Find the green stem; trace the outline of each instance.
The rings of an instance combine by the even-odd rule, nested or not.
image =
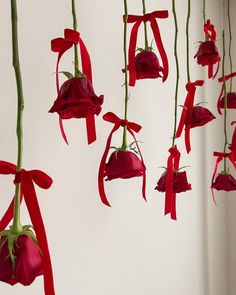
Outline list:
[[[20,172],[22,168],[23,141],[23,130],[22,126],[23,120],[24,100],[22,82],[20,66],[19,58],[18,41],[17,13],[17,0],[11,0],[11,9],[12,31],[12,37],[13,59],[13,65],[15,72],[16,81],[17,89],[18,102],[17,109],[17,129],[16,129],[18,145],[17,168],[17,172]],[[16,233],[20,233],[22,231],[22,227],[20,219],[20,195],[21,191],[20,184],[16,184],[14,200],[14,211],[13,224],[11,228],[12,232]]]
[[[224,121],[224,135],[225,139],[224,148],[224,153],[226,153],[227,145],[228,145],[227,128],[227,96],[226,83],[224,79],[225,75],[225,36],[224,29],[222,33],[223,46],[223,50],[222,67],[222,74],[224,86]],[[228,173],[227,172],[226,158],[224,158],[224,174]]]
[[[190,61],[189,54],[190,56],[189,49],[189,25],[191,13],[191,0],[188,0],[188,10],[186,26],[186,48],[187,64],[187,79],[189,83],[190,81]]]
[[[203,0],[203,19],[205,25],[206,23],[206,4],[205,0]]]
[[[77,76],[78,71],[79,67],[78,54],[78,47],[76,43],[74,46],[74,68],[75,76]],[[76,13],[75,4],[75,0],[72,0],[72,7],[73,23],[73,29],[76,31],[78,31],[78,25]]]
[[[172,0],[172,10],[174,18],[175,28],[175,36],[174,47],[174,51],[176,66],[176,81],[175,96],[175,100],[174,119],[174,126],[172,143],[172,147],[174,147],[175,143],[177,126],[177,115],[178,101],[178,97],[179,79],[179,71],[178,52],[178,26],[177,17],[176,13],[175,0]]]
[[[229,53],[230,69],[230,74],[232,74],[233,70],[232,52],[232,30],[231,25],[230,8],[230,0],[228,0],[228,17],[229,33]],[[232,92],[232,76],[230,79],[230,92]]]
[[[124,119],[127,120],[128,112],[128,101],[129,97],[128,90],[128,73],[127,69],[128,69],[127,50],[127,25],[128,9],[127,0],[124,0],[124,11],[125,15],[124,26],[124,37],[123,42],[124,48],[123,46],[124,55],[125,73],[125,80],[124,84],[125,88],[125,106]],[[123,133],[123,140],[121,149],[124,150],[126,150],[127,146],[127,128],[128,127],[124,126]]]
[[[145,50],[148,50],[149,48],[148,39],[147,28],[147,24],[148,23],[144,22],[144,29],[145,45]],[[143,15],[147,14],[146,13],[146,5],[145,0],[142,0],[143,8]]]

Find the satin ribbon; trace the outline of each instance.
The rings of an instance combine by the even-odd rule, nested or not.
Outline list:
[[[17,167],[13,164],[5,161],[0,161],[0,174],[11,175],[15,175],[14,184],[20,184],[21,188],[21,202],[23,198],[24,198],[31,220],[37,239],[39,247],[42,253],[43,272],[44,278],[44,285],[45,295],[55,295],[53,276],[52,268],[46,233],[37,197],[34,185],[34,183],[41,188],[48,189],[51,185],[53,181],[47,174],[42,171],[38,170],[32,170],[28,171],[23,169],[19,172],[16,171]],[[0,221],[0,231],[2,231],[6,228],[13,218],[14,204],[14,198],[11,203],[3,217]]]
[[[167,79],[169,70],[168,59],[163,45],[159,28],[156,18],[168,18],[168,13],[167,9],[162,11],[155,11],[151,13],[146,14],[142,16],[134,15],[128,15],[126,21],[126,16],[123,17],[124,22],[127,21],[127,23],[135,23],[131,31],[130,39],[129,52],[128,56],[129,60],[128,62],[129,78],[129,85],[134,86],[136,82],[136,72],[135,59],[135,55],[137,40],[138,31],[140,26],[142,22],[150,22],[156,44],[162,60],[163,68],[163,83]]]
[[[232,139],[230,146],[230,150],[235,153],[236,153],[236,126],[233,134]],[[234,121],[232,122],[231,123],[232,126],[236,124],[236,121]]]
[[[184,127],[185,125],[185,144],[187,152],[188,153],[191,151],[190,136],[191,123],[193,107],[194,107],[194,103],[196,88],[197,86],[201,86],[205,83],[204,82],[203,80],[197,80],[194,82],[188,82],[186,85],[187,92],[187,96],[185,101],[180,120],[177,130],[176,134],[176,138],[180,137],[182,133]]]
[[[88,80],[92,83],[92,70],[90,57],[86,47],[83,41],[80,36],[79,32],[69,29],[64,29],[64,38],[56,38],[51,41],[51,50],[58,53],[56,68],[56,84],[58,96],[60,91],[59,80],[59,63],[64,53],[70,49],[74,45],[79,45],[80,49],[82,68],[83,74],[85,74]],[[96,140],[96,136],[95,121],[94,115],[91,115],[86,118],[88,144],[90,144]],[[66,143],[69,144],[64,130],[62,118],[59,115],[59,124],[62,136]]]
[[[218,152],[214,152],[213,155],[217,157],[216,162],[214,169],[214,170],[211,183],[213,185],[218,168],[218,167],[220,163],[224,158],[228,158],[236,170],[236,156],[234,152],[226,153]],[[214,190],[215,189],[211,188],[212,192],[212,197],[215,204],[216,205],[217,205],[216,200],[214,194]]]
[[[165,205],[165,215],[170,214],[172,220],[177,220],[176,211],[176,194],[173,190],[173,182],[174,174],[179,168],[180,155],[181,155],[176,145],[174,147],[169,149],[170,155],[168,158],[167,162],[166,181]]]
[[[228,81],[230,79],[235,77],[236,76],[236,72],[234,72],[228,75],[225,75],[225,76],[218,79],[219,83],[222,83],[221,91],[219,97],[218,96],[217,109],[219,114],[222,114],[220,106],[221,99],[225,91],[225,85],[224,80],[225,82]]]
[[[216,41],[216,33],[215,28],[213,24],[212,25],[209,19],[208,19],[206,23],[204,25],[204,32],[206,36],[207,36],[209,40],[215,43]],[[209,65],[208,68],[208,78],[215,78],[219,70],[219,67],[220,63],[218,60],[217,64],[217,68],[215,73],[213,76],[213,69],[214,65]]]
[[[106,205],[111,207],[107,199],[104,186],[104,174],[106,161],[109,151],[113,134],[121,127],[125,127],[126,125],[127,130],[135,140],[138,151],[142,162],[145,167],[144,162],[141,151],[137,142],[134,132],[137,133],[141,130],[142,127],[136,123],[121,119],[111,112],[107,112],[102,118],[106,121],[114,124],[114,126],[109,135],[107,141],[106,145],[105,150],[102,157],[99,169],[98,178],[98,185],[100,197],[103,203]],[[143,175],[142,194],[144,199],[146,200],[146,173],[145,171]]]

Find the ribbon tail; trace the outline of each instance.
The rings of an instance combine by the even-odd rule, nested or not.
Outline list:
[[[185,123],[186,119],[187,109],[184,107],[182,111],[182,112],[179,124],[176,132],[175,137],[178,138],[181,136]]]
[[[88,144],[94,143],[92,142],[96,141],[96,131],[95,122],[95,118],[94,114],[87,116],[86,119],[87,136]]]
[[[80,37],[79,42],[80,49],[81,55],[82,67],[83,73],[87,76],[88,80],[92,83],[92,70],[90,57],[86,47],[84,43]]]
[[[170,155],[167,162],[166,182],[166,186],[165,203],[165,215],[171,213],[172,203],[173,185],[173,159],[172,155]]]
[[[220,107],[221,99],[225,89],[224,88],[224,84],[223,82],[220,94],[218,100],[217,105],[217,109],[219,114],[222,115],[221,108]]]
[[[190,136],[190,126],[186,126],[185,131],[185,144],[187,153],[190,153],[191,149]]]
[[[104,175],[105,167],[107,156],[108,155],[111,142],[113,133],[120,127],[119,125],[115,125],[112,130],[107,140],[106,146],[100,163],[98,175],[98,185],[99,193],[102,203],[110,207],[112,207],[111,206],[108,201],[106,195],[104,185]]]
[[[30,177],[26,174],[24,177],[24,181],[22,181],[22,191],[24,195],[25,202],[27,207],[37,239],[39,247],[42,253],[43,270],[44,278],[44,283],[45,295],[55,295],[53,276],[53,274],[50,255],[48,245],[46,233],[42,217],[35,190],[33,183]]]
[[[209,65],[208,68],[208,77],[209,79],[213,78],[213,65]]]
[[[162,60],[163,68],[163,83],[168,77],[169,69],[169,65],[167,56],[163,45],[160,32],[156,19],[155,19],[151,21],[151,27],[153,31],[153,33],[157,47],[159,51]]]
[[[66,134],[64,128],[62,119],[60,115],[59,116],[59,124],[61,133],[63,138],[67,145],[69,145]]]
[[[219,71],[220,64],[220,60],[219,62],[218,60],[217,65],[216,71],[213,77],[214,80],[217,75]]]
[[[176,209],[176,193],[172,192],[171,199],[171,213],[170,211],[171,215],[171,219],[173,220],[177,220]]]
[[[135,23],[131,31],[130,40],[130,42],[128,54],[128,61],[129,79],[129,86],[135,86],[136,80],[136,69],[135,56],[136,46],[137,40],[138,30],[141,24],[141,21],[139,21]],[[126,68],[125,70],[127,70]]]

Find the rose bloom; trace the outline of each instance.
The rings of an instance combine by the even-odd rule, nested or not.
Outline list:
[[[61,87],[58,96],[49,112],[53,113],[54,112],[58,113],[62,119],[79,118],[84,118],[92,114],[98,115],[101,110],[101,106],[103,103],[103,95],[98,97],[94,92],[93,86],[89,80],[85,77],[80,78],[74,77],[64,82]]]
[[[176,171],[173,175],[173,192],[176,193],[187,192],[185,191],[191,190],[191,184],[189,184],[187,178],[186,171],[180,172]],[[159,191],[160,192],[165,192],[166,190],[166,173],[164,173],[160,178],[157,183],[157,185],[155,189]]]
[[[215,119],[214,115],[207,109],[201,106],[194,106],[192,113],[191,120],[191,128],[197,127],[199,126],[203,126],[208,123],[214,119]]]
[[[220,58],[217,47],[216,48],[215,42],[209,41],[204,41],[203,43],[202,41],[195,56],[193,57],[196,58],[197,56],[197,63],[203,66],[210,65],[212,65],[220,61]]]
[[[156,55],[153,51],[147,50],[143,50],[137,54],[135,58],[136,70],[136,76],[137,80],[142,79],[153,79],[157,78],[162,77],[160,74],[163,70],[163,69],[160,65],[158,59]]]
[[[105,180],[110,180],[118,178],[122,178],[124,179],[136,177],[141,176],[143,176],[144,172],[145,172],[146,168],[142,161],[140,159],[134,152],[128,151],[116,151],[111,154],[111,155],[108,161],[105,166],[105,170],[104,174]]]
[[[227,93],[227,108],[232,109],[236,109],[236,92],[231,92]],[[220,100],[220,101],[219,105],[222,110],[224,107],[224,95]]]
[[[38,246],[31,238],[26,235],[20,235],[17,239],[14,245],[14,249],[13,253],[15,257],[15,268],[13,269],[12,261],[9,255],[8,241],[6,237],[0,237],[0,281],[13,285],[19,283],[26,286],[32,284],[36,277],[43,274],[42,261],[40,251]]]
[[[215,180],[211,187],[219,191],[219,190],[228,191],[232,191],[236,190],[236,179],[230,174],[219,174],[215,179]]]

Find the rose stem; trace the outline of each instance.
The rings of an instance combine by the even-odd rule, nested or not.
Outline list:
[[[125,108],[124,119],[127,120],[128,110],[128,101],[129,97],[128,90],[128,74],[127,70],[128,66],[127,57],[127,21],[128,13],[127,0],[124,0],[124,10],[125,14],[124,23],[124,36],[123,43],[124,47],[123,48],[124,54],[125,72],[125,80],[124,84],[125,88]],[[128,127],[124,126],[123,133],[123,140],[121,149],[124,150],[126,150],[127,146],[127,128]]]
[[[147,24],[148,23],[144,22],[144,28],[145,44],[145,50],[148,50],[149,48],[148,39],[147,28]],[[143,8],[143,15],[147,14],[146,13],[146,5],[145,0],[142,0]]]
[[[176,13],[175,0],[172,0],[172,10],[174,18],[175,28],[175,34],[174,49],[174,53],[176,65],[176,81],[175,96],[175,100],[174,119],[174,126],[172,143],[172,147],[174,147],[175,143],[175,136],[177,128],[177,115],[178,101],[178,97],[179,79],[179,71],[178,52],[178,26],[177,17]]]
[[[223,47],[223,51],[222,68],[222,74],[224,86],[224,135],[225,139],[224,148],[224,153],[226,153],[227,145],[228,145],[227,130],[227,96],[226,83],[224,79],[225,75],[225,36],[224,29],[222,33]],[[224,160],[224,174],[227,174],[226,159],[225,157]]]
[[[230,8],[230,0],[228,0],[228,17],[229,33],[229,52],[230,68],[230,74],[232,74],[233,70],[232,56],[231,52],[232,54],[232,30],[231,25]],[[230,92],[232,92],[232,76],[230,79]]]
[[[79,68],[78,55],[78,48],[76,43],[74,46],[74,66],[75,76],[79,76],[77,74]],[[72,0],[72,7],[73,23],[73,29],[76,31],[78,31],[78,25],[76,13],[75,4],[75,0]]]
[[[18,146],[17,165],[17,172],[20,172],[22,168],[23,143],[23,126],[22,128],[23,120],[24,101],[22,81],[20,66],[19,58],[18,43],[18,38],[17,15],[17,0],[11,0],[11,11],[12,33],[12,37],[13,59],[13,65],[15,73],[17,90],[18,103],[17,108],[17,127],[16,129]],[[20,183],[17,183],[15,188],[14,205],[14,211],[13,224],[11,228],[13,233],[18,233],[22,232],[22,227],[20,219],[20,189],[21,191]]]
[[[205,25],[206,23],[206,4],[205,0],[203,0],[203,19]]]
[[[189,83],[190,81],[190,70],[189,53],[189,25],[191,13],[191,0],[188,0],[188,10],[186,26],[186,49],[187,65],[187,79]]]

